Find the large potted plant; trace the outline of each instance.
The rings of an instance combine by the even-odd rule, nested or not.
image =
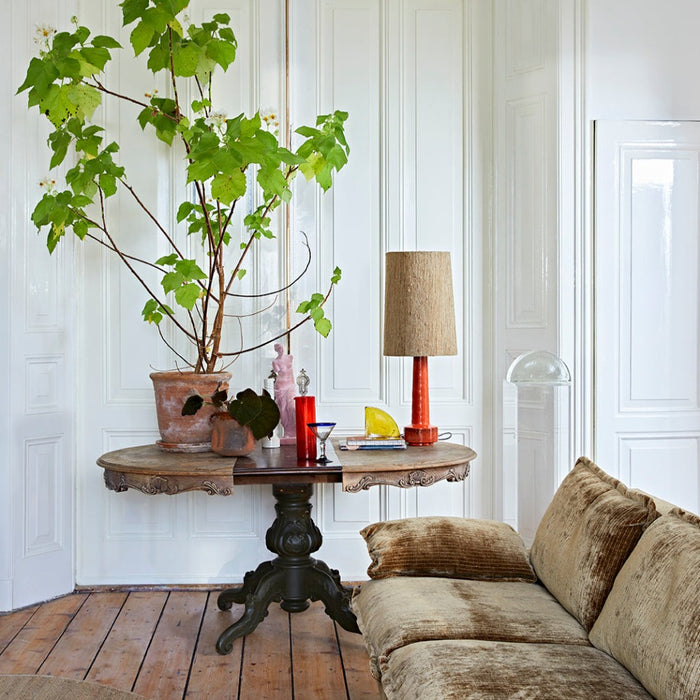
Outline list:
[[[160,323],[171,323],[189,353],[168,344],[179,358],[176,372],[153,374],[157,403],[171,404],[170,416],[159,418],[163,446],[178,449],[207,449],[210,416],[203,410],[198,415],[200,433],[181,438],[182,406],[188,393],[208,396],[231,375],[217,373],[234,357],[277,340],[308,321],[325,337],[332,327],[322,308],[341,272],[337,267],[332,273],[327,293],[316,293],[298,306],[299,319],[251,346],[221,347],[227,304],[245,273],[245,260],[261,241],[275,237],[271,228],[271,212],[292,197],[290,182],[300,173],[326,190],[331,187],[333,172],[345,166],[349,150],[343,129],[347,114],[340,111],[318,117],[315,126],[302,126],[295,131],[303,140],[296,149],[283,147],[260,114],[227,117],[218,112],[211,78],[216,71],[226,71],[236,58],[237,42],[227,14],[217,14],[200,25],[189,24],[185,14],[190,0],[124,0],[121,4],[124,26],[132,27],[129,40],[135,56],[146,52],[148,70],[166,75],[169,95],[132,96],[110,89],[103,74],[120,45],[112,36],[94,35],[74,19],[72,31],[44,30],[39,56],[32,58],[19,92],[28,91],[28,105],[44,114],[53,128],[48,138],[51,169],[69,161],[64,180],[46,190],[31,216],[38,229],[46,231],[48,250],[53,251],[67,232],[102,245],[119,258],[145,290],[144,320],[155,325],[166,343]],[[104,97],[132,104],[138,125],[169,146],[181,148],[187,183],[194,196],[181,202],[175,218],[201,248],[199,255],[187,255],[175,232],[159,221],[127,179],[126,155],[92,118]],[[144,227],[166,240],[170,253],[149,262],[126,250],[106,207],[107,199],[118,196],[131,198],[144,214]],[[234,212],[243,207],[250,188],[257,188],[259,205],[243,214],[243,230],[236,230]],[[163,379],[180,384],[180,393],[174,396],[162,389]],[[156,268],[161,284],[151,284],[144,270]],[[196,96],[185,105],[182,95]],[[197,376],[206,382],[195,387]]]

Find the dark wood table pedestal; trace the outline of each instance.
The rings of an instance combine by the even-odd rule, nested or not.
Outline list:
[[[278,515],[266,533],[266,547],[278,557],[260,564],[257,569],[246,574],[242,586],[223,591],[217,599],[220,610],[230,610],[232,603],[245,604],[245,610],[240,619],[221,634],[215,647],[220,654],[230,653],[235,639],[251,632],[266,615],[270,602],[279,602],[286,612],[300,612],[309,607],[309,601],[323,600],[327,614],[345,629],[352,632],[359,632],[355,616],[348,605],[353,590],[341,584],[339,572],[328,567],[326,563],[311,556],[322,544],[321,533],[311,517],[313,484],[275,484],[272,491],[277,501],[275,508]]]

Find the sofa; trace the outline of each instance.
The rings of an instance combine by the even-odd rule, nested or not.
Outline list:
[[[501,522],[461,518],[427,517],[375,523],[361,530],[370,555],[369,579],[354,590],[352,606],[370,656],[370,670],[381,682],[386,698],[412,700],[533,698],[604,700],[615,698],[700,699],[700,518],[626,486],[583,457],[562,482],[539,525],[529,551],[516,531]]]

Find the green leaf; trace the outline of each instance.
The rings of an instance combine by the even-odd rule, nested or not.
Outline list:
[[[198,162],[194,162],[189,165],[187,170],[188,172],[188,176],[187,181],[190,182],[196,180],[203,181],[208,179],[216,173],[216,167],[212,162],[205,160]]]
[[[105,48],[101,47],[84,47],[79,50],[79,55],[94,69],[90,69],[88,73],[81,69],[82,75],[90,75],[103,70],[106,64],[110,59],[109,51]]]
[[[178,223],[182,222],[195,208],[195,206],[192,202],[186,201],[179,206],[176,219]]]
[[[276,194],[281,196],[284,191],[288,189],[286,179],[281,171],[276,168],[261,168],[258,173],[257,180],[260,185],[266,193]]]
[[[191,311],[195,304],[200,297],[202,292],[201,288],[196,283],[191,283],[179,287],[175,292],[175,299],[179,305]]]
[[[98,90],[88,85],[80,84],[68,86],[67,92],[68,96],[71,101],[76,106],[77,114],[82,117],[83,116],[89,119],[93,114],[95,110],[101,103],[101,97]]]
[[[173,271],[165,274],[161,280],[161,284],[165,292],[168,293],[181,288],[184,280],[183,276],[177,272]]]
[[[187,398],[182,408],[181,413],[182,416],[191,416],[196,414],[202,407],[204,403],[204,399],[199,395],[195,394]]]
[[[103,191],[106,197],[109,197],[115,194],[117,190],[116,181],[115,177],[111,175],[107,174],[101,174],[99,177],[99,183],[100,187]]]
[[[336,169],[339,170],[347,163],[347,157],[344,149],[336,143],[330,150],[326,156],[328,163]]]
[[[212,39],[209,43],[206,49],[206,55],[222,67],[224,71],[228,68],[230,64],[234,62],[236,57],[236,47],[230,43],[216,39]]]
[[[316,182],[320,185],[324,192],[328,190],[332,185],[331,167],[327,163],[316,175]]]
[[[53,151],[53,155],[50,161],[50,168],[52,169],[62,163],[66,155],[68,147],[71,142],[71,138],[68,133],[59,130],[52,133],[49,138],[49,143]]]
[[[145,50],[149,46],[154,34],[154,29],[142,20],[134,29],[131,33],[130,39],[135,55],[137,56]]]
[[[75,235],[81,240],[83,240],[88,230],[88,223],[83,219],[79,219],[73,223],[73,230]]]
[[[186,44],[173,47],[173,64],[176,76],[191,77],[195,75],[200,61],[201,50],[191,43]]]
[[[304,126],[297,128],[295,133],[299,134],[306,137],[316,137],[321,135],[321,132],[317,129],[307,126]]]
[[[237,277],[239,280],[243,278],[246,274],[247,271],[244,269],[240,269],[237,273]]]
[[[229,175],[225,174],[220,174],[213,178],[211,189],[211,195],[225,205],[230,205],[233,201],[238,199],[244,195],[246,191],[246,178],[244,173],[239,170]]]
[[[333,274],[331,278],[331,283],[335,285],[336,284],[340,281],[342,276],[342,272],[340,268],[336,267],[333,272]]]
[[[36,94],[38,99],[45,94],[52,83],[59,75],[57,68],[48,60],[43,60],[34,56],[30,61],[25,79],[21,86],[17,90],[17,94],[32,87]]]
[[[147,8],[150,0],[123,0],[121,3],[123,18],[123,27],[133,22],[141,17]]]
[[[175,264],[175,270],[182,275],[185,280],[190,281],[198,279],[203,279],[207,278],[207,274],[203,272],[195,260],[187,259],[177,260]]]
[[[327,318],[323,317],[314,322],[314,326],[317,332],[323,336],[324,338],[328,336],[331,330],[332,326],[331,322]]]
[[[248,425],[258,417],[262,410],[262,399],[251,389],[246,389],[237,394],[235,400],[230,401],[228,410],[230,415],[238,422],[242,425]]]
[[[121,44],[113,38],[109,36],[103,35],[98,35],[93,38],[92,43],[93,47],[99,47],[109,49],[118,49],[122,48]]]
[[[155,265],[164,265],[171,266],[175,264],[178,260],[178,256],[175,252],[170,254],[162,257],[155,261]]]

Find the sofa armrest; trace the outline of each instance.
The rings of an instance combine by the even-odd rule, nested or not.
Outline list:
[[[522,539],[509,525],[497,521],[451,517],[420,517],[400,520],[378,522],[365,527],[360,533],[365,540],[372,560],[367,572],[370,577],[375,579],[393,576],[429,576],[467,579],[535,582],[536,578]]]

